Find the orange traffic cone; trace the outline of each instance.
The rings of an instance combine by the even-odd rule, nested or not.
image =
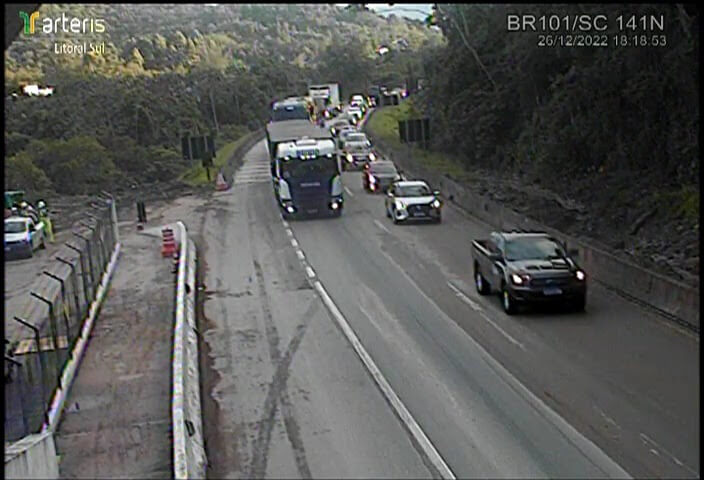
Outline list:
[[[163,244],[162,247],[162,256],[165,257],[173,256],[173,255],[176,250],[176,244],[174,234],[172,229],[168,228],[164,228],[162,231]]]

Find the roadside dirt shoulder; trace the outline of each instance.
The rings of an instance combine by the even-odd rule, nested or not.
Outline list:
[[[161,256],[161,237],[137,233],[134,222],[123,220],[121,229],[122,251],[108,295],[97,319],[83,360],[71,390],[56,438],[61,478],[91,477],[172,478],[170,397],[171,391],[171,354],[175,277],[172,271],[172,260]]]

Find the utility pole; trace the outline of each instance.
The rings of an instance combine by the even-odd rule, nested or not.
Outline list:
[[[209,88],[209,93],[213,118],[214,124],[217,132],[219,133],[219,126],[217,121],[213,98],[212,94],[212,90],[213,89]]]

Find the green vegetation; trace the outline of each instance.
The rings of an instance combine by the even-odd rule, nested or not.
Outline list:
[[[409,148],[400,142],[398,121],[421,117],[413,103],[412,99],[409,99],[397,106],[386,107],[375,112],[366,126],[373,136],[382,140],[393,148]],[[436,151],[424,150],[413,146],[411,150],[412,158],[421,163],[426,167],[432,169],[459,181],[471,179],[471,175],[463,167],[461,162],[452,155]]]
[[[112,189],[176,179],[191,166],[181,160],[180,137],[183,132],[214,132],[220,126],[220,145],[239,138],[241,134],[259,128],[266,120],[271,100],[305,92],[309,83],[340,82],[343,96],[366,89],[369,82],[383,81],[400,84],[420,70],[420,48],[441,43],[441,35],[418,22],[384,18],[362,9],[344,9],[327,4],[299,5],[178,5],[42,4],[40,17],[70,16],[105,19],[105,33],[88,33],[80,40],[97,44],[105,42],[105,54],[66,55],[54,53],[54,43],[76,42],[76,36],[60,34],[51,38],[39,32],[31,36],[20,35],[5,52],[6,188],[25,188],[31,196],[42,191],[70,194],[87,193],[108,184]],[[55,85],[55,95],[46,98],[8,97],[25,82]],[[74,158],[56,167],[43,159],[41,151],[73,145]],[[375,51],[379,45],[391,44],[400,37],[408,43],[407,49],[379,58]],[[227,128],[240,130],[238,135],[227,140]],[[78,145],[52,142],[69,142],[79,137]]]
[[[211,180],[208,181],[206,169],[202,165],[202,163],[197,163],[191,167],[181,175],[181,180],[192,186],[204,185],[215,181],[219,170],[226,165],[236,148],[246,140],[246,135],[243,135],[237,140],[227,143],[217,150],[216,156],[213,161],[214,165],[211,169]]]
[[[698,190],[699,172],[698,122],[699,114],[697,66],[698,62],[698,9],[680,5],[657,6],[635,5],[628,13],[638,17],[663,16],[666,22],[666,47],[613,47],[616,21],[612,21],[606,34],[611,45],[607,48],[538,48],[536,34],[506,31],[507,15],[524,13],[560,17],[581,14],[593,17],[599,13],[613,20],[623,13],[619,5],[530,5],[524,9],[509,5],[437,4],[436,20],[447,40],[446,45],[425,50],[424,70],[427,87],[421,92],[418,105],[431,119],[435,150],[461,155],[464,168],[484,167],[498,172],[522,175],[526,181],[552,185],[562,193],[598,188],[618,177],[631,178],[628,189],[677,189],[684,185]]]

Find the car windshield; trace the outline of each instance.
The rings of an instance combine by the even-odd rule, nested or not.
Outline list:
[[[303,160],[297,159],[293,159],[282,163],[282,174],[285,179],[300,177],[310,174],[320,174],[333,175],[338,173],[337,162],[335,158],[319,157],[314,157],[316,158]]]
[[[403,186],[397,186],[397,195],[401,197],[419,197],[431,195],[430,189],[425,185],[407,185]]]
[[[370,172],[374,174],[396,174],[397,170],[393,164],[371,164],[370,168]]]
[[[7,234],[22,233],[27,231],[26,223],[19,221],[13,221],[9,222],[5,222],[4,232]]]
[[[505,252],[506,260],[510,261],[531,260],[549,260],[563,258],[565,255],[560,245],[553,240],[545,237],[537,237],[533,238],[523,238],[507,241],[505,245]]]

